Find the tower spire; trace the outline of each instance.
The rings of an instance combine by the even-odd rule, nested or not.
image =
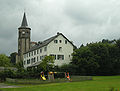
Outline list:
[[[23,28],[21,29],[25,28],[29,28],[31,30],[28,26],[27,20],[26,17],[26,13],[24,11],[23,19],[21,25],[18,29],[19,29]]]
[[[26,16],[25,11],[24,14],[21,26],[24,27],[28,26]]]

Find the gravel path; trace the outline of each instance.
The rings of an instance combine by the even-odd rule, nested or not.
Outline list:
[[[14,88],[23,87],[21,86],[9,85],[2,83],[0,83],[0,88]]]

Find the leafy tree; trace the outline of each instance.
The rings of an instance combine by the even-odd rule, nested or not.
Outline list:
[[[50,56],[46,56],[38,66],[38,68],[42,68],[44,72],[45,71],[49,71],[53,69],[52,68],[54,67],[54,57]]]
[[[95,58],[97,58],[96,55],[94,55],[92,51],[91,51],[89,47],[85,46],[80,47],[79,49],[75,50],[73,54],[73,58],[71,64],[79,66],[75,68],[78,68],[75,70],[80,69],[77,71],[77,75],[78,73],[82,75],[87,75],[91,74],[91,75],[95,74],[97,68],[98,69],[99,68],[99,64],[97,63]]]
[[[103,39],[101,43],[101,41],[99,42],[87,44],[86,46],[80,46],[80,48],[79,48],[75,50],[74,49],[73,58],[71,64],[74,65],[78,66],[75,68],[77,73],[79,73],[81,75],[116,75],[114,74],[119,75],[120,73],[120,39],[118,40],[110,40],[112,41],[105,39],[107,40]]]
[[[6,67],[7,67],[11,66],[10,59],[4,54],[0,54],[0,66],[3,67],[1,66]]]

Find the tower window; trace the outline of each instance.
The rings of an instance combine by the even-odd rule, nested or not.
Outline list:
[[[58,43],[58,40],[54,40],[54,43]]]

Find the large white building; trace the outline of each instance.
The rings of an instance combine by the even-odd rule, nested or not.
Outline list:
[[[65,64],[69,64],[72,58],[72,55],[71,55],[73,52],[74,47],[75,47],[72,42],[67,39],[63,34],[58,32],[57,35],[54,36],[42,42],[39,42],[31,48],[26,52],[24,54],[23,63],[25,68],[35,66],[39,64],[40,64],[40,63],[45,56],[54,56],[55,60],[55,65],[61,66],[61,65]]]
[[[73,43],[66,38],[63,34],[58,32],[57,35],[54,36],[44,41],[36,43],[37,42],[31,42],[31,29],[28,25],[26,17],[26,16],[25,12],[23,18],[21,25],[18,29],[19,30],[18,33],[19,37],[18,35],[18,54],[17,52],[16,57],[17,61],[23,61],[23,63],[25,68],[29,67],[36,66],[40,63],[45,56],[54,56],[55,60],[55,65],[56,65],[60,66],[64,64],[68,64],[71,60],[72,59],[72,55],[71,55],[73,52],[74,47]]]

